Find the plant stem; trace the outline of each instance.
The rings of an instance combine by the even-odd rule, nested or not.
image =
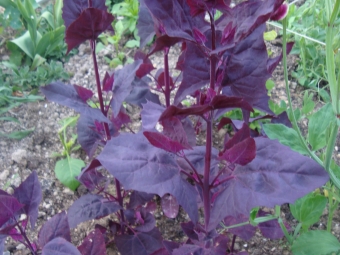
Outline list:
[[[208,228],[209,223],[211,206],[210,203],[210,182],[209,184],[210,176],[211,155],[212,149],[212,120],[211,122],[212,117],[212,113],[210,113],[210,118],[207,122],[206,146],[205,159],[204,179],[203,182],[203,197],[204,207],[205,227],[206,231]]]
[[[103,98],[102,93],[100,80],[98,67],[95,50],[96,46],[96,42],[95,40],[91,40],[90,43],[91,45],[92,55],[94,66],[95,75],[97,88],[98,95],[101,112],[105,115],[103,116],[107,116],[106,112],[105,111]],[[107,123],[103,123],[106,136],[107,140],[110,140],[111,138],[111,137],[108,124]]]
[[[121,186],[119,181],[115,177],[115,184],[117,196],[117,198],[119,205],[123,208],[123,199],[121,193]],[[123,209],[121,209],[120,208],[121,222],[121,233],[124,234],[124,224],[125,218]]]
[[[169,48],[165,48],[164,51],[164,75],[165,91],[165,95],[166,107],[169,107],[170,105],[170,82],[169,67],[169,63],[168,58]]]
[[[22,228],[17,220],[15,218],[16,224],[16,225],[18,228],[21,234],[25,240],[26,242],[26,247],[30,249],[33,255],[36,255],[37,254],[34,249],[25,232]]]

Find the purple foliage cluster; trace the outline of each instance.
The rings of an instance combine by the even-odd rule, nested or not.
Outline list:
[[[99,104],[97,109],[87,104],[94,96],[93,92],[80,86],[55,82],[41,89],[48,99],[71,108],[81,114],[77,126],[79,143],[92,160],[77,179],[92,192],[81,197],[66,211],[56,215],[42,226],[36,242],[30,242],[25,233],[28,221],[33,228],[37,218],[41,192],[35,172],[10,195],[0,190],[0,255],[7,235],[23,243],[35,254],[42,249],[42,254],[81,254],[85,255],[106,254],[106,245],[114,242],[121,254],[150,255],[177,255],[194,254],[201,255],[248,254],[234,250],[235,236],[248,240],[253,236],[257,227],[267,238],[281,238],[283,234],[276,220],[262,223],[256,226],[250,225],[224,230],[219,223],[229,226],[248,221],[251,208],[262,206],[270,207],[292,202],[327,182],[329,176],[319,165],[309,158],[303,156],[249,128],[250,113],[255,108],[267,113],[266,118],[276,118],[268,106],[268,96],[265,83],[282,57],[269,58],[263,38],[266,20],[282,18],[286,10],[283,0],[256,0],[243,2],[231,8],[229,0],[140,0],[138,27],[142,47],[155,38],[148,54],[137,52],[133,63],[106,75],[100,82],[95,52],[96,40],[99,34],[110,28],[114,17],[108,13],[104,0],[74,0],[64,1],[63,16],[65,22],[68,51],[89,39],[92,49]],[[161,206],[166,217],[175,218],[181,205],[192,221],[181,223],[182,230],[188,237],[185,243],[176,243],[170,240],[163,240],[153,215],[157,207],[153,199],[156,194],[161,198]],[[97,226],[76,249],[71,243],[70,229],[85,221],[100,218],[115,213],[117,221],[110,221],[109,226]],[[142,128],[138,133],[121,133],[121,128],[129,125],[130,119],[123,106],[123,102],[141,107]],[[222,148],[213,148],[213,132],[229,123],[234,130],[235,136],[225,135]],[[179,43],[182,49],[176,67],[180,75],[174,78],[170,72],[168,57],[169,49]],[[155,71],[149,56],[157,52],[164,52],[164,68]],[[220,117],[225,113],[237,108],[242,110],[244,120],[240,121]],[[108,183],[102,172],[103,167],[114,177],[115,195],[109,192]],[[188,96],[194,97],[195,103],[188,107],[180,103]],[[205,145],[196,145],[196,137],[200,134],[207,136]],[[158,94],[163,94],[165,98],[163,105]],[[215,20],[216,10],[223,14]],[[162,132],[156,129],[157,124],[162,125]],[[257,216],[266,215],[260,209]],[[20,220],[22,214],[28,215],[24,220]],[[203,212],[204,218],[199,217],[199,211]]]

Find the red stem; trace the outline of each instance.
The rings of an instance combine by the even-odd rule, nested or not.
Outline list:
[[[95,50],[96,46],[96,42],[95,40],[91,40],[90,43],[91,45],[92,55],[94,66],[95,75],[97,88],[98,95],[101,112],[105,115],[103,116],[107,116],[104,106],[104,103],[102,93],[100,80],[98,67]],[[107,123],[103,123],[106,136],[107,140],[110,140],[111,138],[111,137],[108,124]]]
[[[121,194],[121,188],[120,183],[115,177],[115,184],[116,188],[117,198],[119,205],[123,208],[123,198]],[[121,222],[121,233],[124,234],[124,224],[125,220],[124,213],[123,209],[121,209],[120,208]]]

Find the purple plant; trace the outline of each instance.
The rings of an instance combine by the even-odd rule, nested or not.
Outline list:
[[[93,194],[84,195],[72,205],[67,212],[56,215],[42,227],[36,245],[27,244],[34,254],[40,248],[44,254],[105,254],[105,246],[114,241],[121,254],[154,255],[217,254],[248,254],[234,250],[235,236],[250,240],[258,226],[264,236],[271,238],[281,238],[283,234],[277,221],[273,220],[253,226],[249,225],[233,228],[228,228],[236,224],[249,221],[249,214],[253,208],[262,206],[271,207],[285,203],[291,203],[328,181],[328,174],[314,161],[293,151],[289,148],[249,130],[250,113],[255,108],[265,112],[271,118],[275,117],[268,107],[268,97],[265,83],[282,57],[269,58],[263,39],[266,21],[271,18],[280,19],[286,10],[282,0],[253,1],[243,2],[230,9],[229,0],[141,0],[138,26],[142,46],[155,36],[155,41],[148,54],[136,53],[135,62],[105,76],[101,83],[95,54],[95,41],[99,34],[110,27],[113,17],[106,12],[105,1],[77,0],[64,2],[63,15],[66,27],[66,41],[70,50],[86,40],[91,42],[99,103],[99,109],[90,107],[87,101],[92,100],[93,92],[79,86],[57,82],[44,87],[42,91],[48,99],[72,108],[81,114],[77,127],[79,142],[92,160],[78,178]],[[21,209],[28,215],[32,227],[36,219],[37,202],[20,196],[24,188],[19,189],[13,196],[0,192],[0,237],[10,235],[15,226],[19,226],[18,213]],[[173,218],[178,214],[179,204],[188,214],[191,220],[180,224],[188,238],[184,244],[164,240],[157,228],[153,213],[157,206],[152,200],[155,194],[161,197],[161,205],[166,216]],[[111,221],[107,228],[97,226],[77,249],[70,244],[69,228],[76,227],[80,222],[103,217],[113,213],[117,215],[117,222]],[[120,134],[121,126],[128,126],[130,120],[123,106],[123,101],[141,107],[142,131]],[[232,138],[227,135],[219,148],[213,148],[213,131],[229,123],[234,128],[235,134]],[[169,51],[177,43],[183,47],[175,68],[181,73],[179,77],[171,77],[168,57]],[[164,53],[164,68],[152,74],[153,66],[148,56],[160,51]],[[239,122],[226,118],[219,119],[224,113],[239,107],[243,114],[243,121]],[[114,177],[116,192],[111,194],[101,168],[105,168]],[[188,95],[196,98],[196,103],[186,108],[181,103]],[[202,132],[205,136],[205,145],[196,145],[196,136]],[[160,104],[158,93],[164,94],[165,105]],[[221,17],[215,20],[216,9],[222,12]],[[157,122],[164,128],[161,132],[156,130]],[[262,210],[255,210],[258,216],[266,215]],[[199,210],[205,215],[202,220],[199,216]],[[99,147],[100,155],[93,157]],[[152,80],[157,86],[150,87]],[[175,94],[173,101],[170,92]],[[220,223],[227,227],[223,230]]]

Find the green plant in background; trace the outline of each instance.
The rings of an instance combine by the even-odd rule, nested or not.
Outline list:
[[[113,26],[115,33],[114,35],[103,34],[99,37],[100,41],[97,45],[96,51],[98,52],[106,46],[109,42],[115,47],[115,51],[117,52],[116,56],[111,59],[105,56],[106,61],[114,68],[125,63],[131,63],[134,59],[127,57],[128,53],[122,53],[119,48],[121,46],[123,39],[130,37],[125,43],[123,47],[127,49],[131,49],[138,48],[140,44],[140,40],[136,26],[138,17],[139,7],[139,0],[128,0],[114,1],[107,0],[106,4],[108,8],[113,15],[117,17],[113,24]]]
[[[309,156],[325,168],[329,174],[330,180],[323,188],[323,195],[317,192],[308,195],[298,200],[290,206],[292,214],[298,222],[292,234],[288,233],[286,228],[282,223],[281,225],[294,255],[305,255],[338,254],[340,250],[340,243],[337,238],[331,234],[334,211],[338,208],[340,200],[340,168],[332,158],[338,134],[340,123],[338,117],[340,114],[340,73],[337,67],[337,61],[340,53],[333,48],[338,42],[338,37],[337,32],[339,28],[339,20],[340,0],[327,0],[322,2],[327,6],[316,12],[321,16],[314,19],[320,22],[320,33],[324,38],[324,48],[318,48],[322,52],[317,52],[320,63],[323,62],[323,73],[325,81],[328,83],[330,93],[329,100],[319,109],[315,109],[315,105],[312,99],[313,95],[306,91],[304,97],[304,103],[302,109],[293,110],[289,87],[286,55],[287,29],[287,24],[291,16],[286,17],[283,22],[283,58],[284,72],[288,102],[288,113],[293,125],[293,129],[280,124],[264,124],[264,130],[270,139],[277,139],[283,144],[288,146],[302,154]],[[311,226],[319,220],[326,206],[328,210],[327,230],[310,230]],[[307,132],[304,138],[299,127],[298,120],[308,118]],[[300,44],[302,54],[305,46]],[[314,12],[314,9],[308,9],[308,12]],[[315,6],[320,1],[314,1]],[[311,3],[311,1],[306,1],[306,3]],[[305,38],[307,36],[299,35]],[[301,72],[301,76],[305,75]]]
[[[85,165],[84,161],[79,159],[73,158],[71,157],[71,153],[80,149],[80,145],[76,144],[77,138],[77,134],[72,134],[69,140],[67,134],[67,129],[75,126],[79,117],[79,115],[75,116],[66,118],[60,121],[61,128],[58,132],[59,138],[63,147],[63,151],[60,153],[53,153],[51,157],[59,157],[63,158],[56,162],[55,171],[56,176],[61,183],[66,186],[72,190],[74,190],[81,184],[74,178],[80,174],[81,170]]]

